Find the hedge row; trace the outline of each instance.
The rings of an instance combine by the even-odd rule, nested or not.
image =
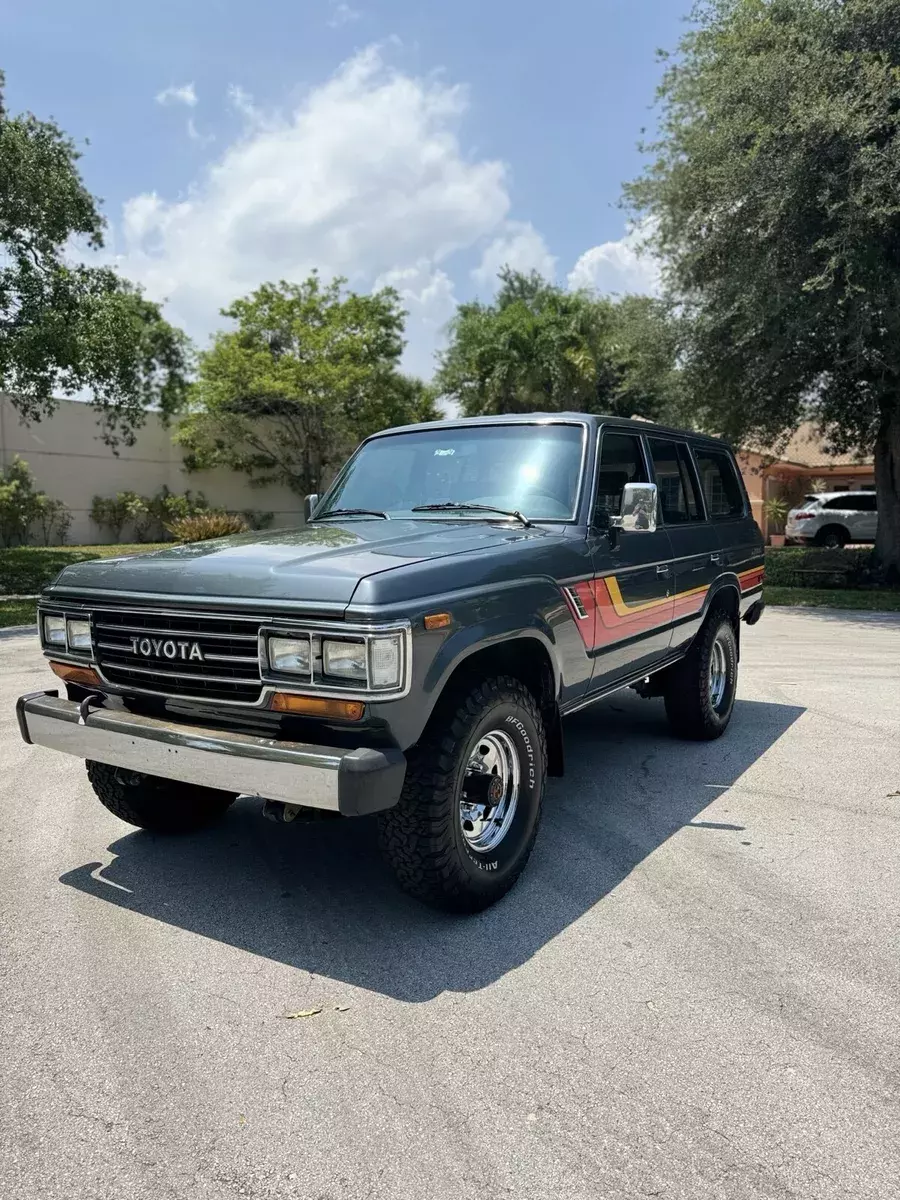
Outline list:
[[[797,547],[767,548],[766,555],[766,583],[773,586],[820,588],[862,588],[874,586],[872,575],[872,549],[868,548],[850,550]]]
[[[51,582],[62,569],[70,564],[123,554],[145,552],[159,547],[150,544],[130,545],[64,547],[21,546],[12,548],[0,549],[0,595],[35,595]]]

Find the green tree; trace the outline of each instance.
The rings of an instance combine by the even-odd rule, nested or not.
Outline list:
[[[636,211],[652,216],[657,248],[666,260],[666,279],[686,318],[685,364],[698,423],[737,439],[777,443],[808,418],[817,422],[835,451],[874,452],[879,506],[877,556],[888,575],[900,572],[900,9],[895,0],[707,0],[694,10],[695,27],[685,36],[660,85],[661,135],[644,176],[626,190]]]
[[[99,413],[106,441],[131,443],[148,405],[156,405],[167,415],[183,403],[189,361],[186,337],[163,320],[158,306],[143,298],[138,289],[107,268],[67,261],[64,253],[71,239],[80,239],[94,250],[103,247],[103,221],[94,198],[87,191],[77,170],[78,152],[73,142],[52,121],[42,121],[30,114],[11,116],[3,105],[3,76],[0,72],[0,385],[27,420],[38,420],[53,413],[59,394],[89,393]]]
[[[303,283],[266,284],[222,311],[238,328],[218,335],[211,349],[202,354],[189,414],[175,435],[188,451],[188,466],[196,469],[222,465],[247,473],[255,484],[283,483],[299,494],[319,491],[327,478],[359,440],[382,428],[437,417],[432,390],[399,372],[404,316],[397,293],[389,288],[367,296],[345,291],[343,278],[324,284],[315,272]]]
[[[582,291],[569,292],[548,282],[535,273],[524,274],[505,268],[500,274],[501,285],[494,303],[473,302],[461,305],[451,326],[450,346],[442,354],[436,383],[439,392],[456,400],[465,416],[514,412],[575,410],[652,417],[669,414],[677,402],[678,388],[675,327],[666,305],[647,297],[627,296],[617,302]]]

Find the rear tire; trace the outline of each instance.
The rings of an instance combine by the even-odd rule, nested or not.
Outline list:
[[[512,888],[528,861],[538,831],[547,767],[546,735],[539,708],[531,692],[517,679],[505,676],[474,681],[438,706],[418,746],[409,753],[406,778],[399,805],[379,815],[381,848],[402,889],[426,904],[449,912],[470,913],[486,909]]]
[[[850,537],[849,531],[840,526],[829,526],[819,531],[815,538],[815,545],[827,548],[841,548],[848,544]]]
[[[202,828],[219,819],[237,797],[222,791],[160,778],[88,760],[87,765],[88,777],[98,799],[111,813],[127,823],[142,829],[167,834],[188,833]]]
[[[725,612],[719,610],[711,613],[685,658],[672,669],[666,679],[664,694],[666,712],[672,729],[677,735],[693,740],[713,740],[723,735],[732,717],[737,685],[738,668],[737,641],[732,621]]]

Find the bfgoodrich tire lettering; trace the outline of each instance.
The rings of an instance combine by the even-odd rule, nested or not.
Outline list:
[[[719,610],[711,613],[686,657],[667,674],[664,695],[666,711],[672,729],[680,736],[696,740],[710,740],[720,737],[727,728],[732,716],[737,684],[737,642],[731,619],[725,612]]]
[[[438,707],[419,745],[410,753],[405,785],[398,805],[380,815],[380,840],[386,858],[404,890],[428,904],[447,911],[476,912],[494,903],[514,885],[530,856],[539,825],[546,774],[546,743],[543,723],[534,697],[520,681],[504,676],[471,683]],[[496,816],[503,835],[494,843],[489,835],[490,823],[464,822],[481,796],[474,794],[472,765],[484,749],[484,761],[498,764],[496,774],[487,771],[487,787],[484,814]],[[518,778],[514,809],[505,824],[500,787],[491,780],[509,779]],[[504,753],[516,756],[504,773],[499,766]]]
[[[88,760],[87,771],[92,787],[103,805],[118,818],[136,827],[162,833],[186,833],[202,828],[220,818],[235,799],[235,795],[217,790],[151,776]]]

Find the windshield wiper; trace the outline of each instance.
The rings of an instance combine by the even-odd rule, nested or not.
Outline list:
[[[510,510],[496,506],[471,503],[449,502],[431,504],[414,507],[411,511],[415,513],[420,512],[460,511],[495,513],[517,519],[527,528],[532,528],[532,522],[518,510]]]
[[[332,517],[369,516],[387,520],[391,519],[387,513],[380,510],[372,510],[364,508],[336,508],[317,515],[311,519],[316,521]]]

